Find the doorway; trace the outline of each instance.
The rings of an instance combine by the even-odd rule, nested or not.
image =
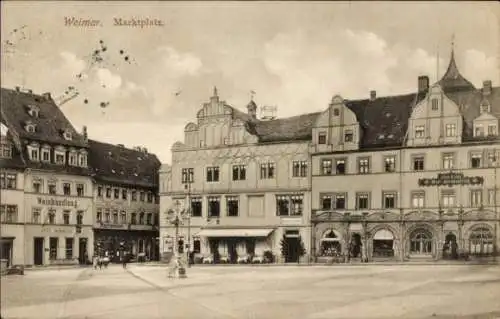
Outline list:
[[[448,233],[445,238],[445,242],[443,246],[443,258],[446,259],[457,259],[458,257],[458,246],[455,234],[451,233]]]
[[[355,258],[361,257],[361,252],[362,246],[361,235],[357,233],[355,233],[352,235],[351,242],[350,257]]]
[[[282,246],[282,252],[284,255],[286,263],[298,262],[300,257],[300,239],[298,230],[286,230],[284,236]]]
[[[43,265],[44,242],[44,238],[42,237],[35,237],[34,240],[34,265]]]
[[[86,264],[89,258],[88,259],[87,246],[87,238],[79,238],[79,263],[82,264]]]
[[[7,262],[6,266],[9,267],[11,266],[12,262],[13,240],[11,239],[3,239],[1,240],[0,253],[0,259],[4,260],[8,261]]]

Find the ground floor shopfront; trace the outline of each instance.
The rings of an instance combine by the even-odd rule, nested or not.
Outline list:
[[[112,262],[120,262],[120,256],[125,252],[130,256],[132,261],[154,261],[159,259],[159,240],[157,231],[141,230],[134,230],[98,229],[94,229],[94,249],[99,256],[109,256]]]
[[[333,212],[317,215],[313,222],[314,227],[313,236],[313,253],[317,262],[326,262],[334,258],[368,261],[386,260],[403,261],[425,259],[429,260],[448,259],[457,259],[466,257],[479,258],[498,255],[500,244],[500,222],[493,212],[484,212],[473,211],[456,214],[445,215],[428,211],[429,212],[412,212],[401,217],[394,214],[384,214],[378,213],[347,216]]]
[[[198,227],[193,227],[189,229],[185,227],[180,227],[176,234],[175,227],[162,228],[162,258],[167,261],[177,250],[181,256],[189,257],[193,263],[255,263],[278,262],[297,262],[308,254],[309,248],[310,227],[303,227],[270,226],[272,227],[208,227],[204,228]]]

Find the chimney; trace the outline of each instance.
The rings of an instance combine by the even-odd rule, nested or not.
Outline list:
[[[425,91],[429,89],[429,77],[427,76],[419,76],[418,79],[418,93],[424,92]]]
[[[124,148],[124,144],[117,144],[118,147],[123,148]]]
[[[48,101],[52,100],[51,99],[51,95],[50,92],[45,92],[47,93],[43,93],[42,96]]]
[[[32,89],[28,89],[27,91],[30,95],[31,94],[33,93]]]
[[[18,86],[15,87],[16,92],[20,92],[20,87]]]
[[[373,101],[376,99],[376,92],[375,90],[371,90],[370,93],[370,100]]]
[[[483,81],[483,86],[482,90],[483,96],[487,96],[491,94],[492,88],[492,81],[490,80],[485,80],[487,81]]]
[[[86,143],[88,140],[87,127],[85,126],[83,126],[83,131],[82,129],[83,134],[83,138]]]
[[[148,154],[148,149],[144,147],[142,149],[143,153]]]

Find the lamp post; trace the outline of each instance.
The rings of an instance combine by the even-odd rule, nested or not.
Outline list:
[[[179,200],[176,200],[175,205],[174,203],[175,208],[167,211],[167,220],[175,227],[174,250],[174,257],[176,262],[179,266],[177,270],[177,274],[179,278],[185,278],[187,277],[185,268],[180,261],[179,250],[178,240],[179,236],[179,225],[183,223],[183,221],[186,217],[186,211],[180,208],[181,204]]]
[[[188,242],[186,252],[187,267],[190,268],[191,266],[190,258],[191,248],[191,236],[190,232],[191,224],[191,185],[193,181],[192,176],[194,175],[190,174],[189,174],[187,182],[185,186],[185,189],[187,189],[187,207],[186,211],[188,223],[188,227],[187,232]]]

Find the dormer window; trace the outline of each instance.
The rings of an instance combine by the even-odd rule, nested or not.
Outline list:
[[[73,166],[77,166],[78,162],[77,161],[77,153],[74,151],[70,151],[69,156],[69,165]]]
[[[71,131],[67,130],[63,132],[63,135],[64,139],[68,140],[72,140],[72,135]]]
[[[34,133],[36,131],[36,127],[34,123],[28,122],[25,127],[26,131],[30,133]]]
[[[66,152],[64,148],[59,147],[54,151],[54,155],[55,163],[60,165],[64,165],[66,162]]]
[[[39,115],[39,108],[37,106],[33,105],[28,105],[28,114],[32,117],[37,118]]]
[[[488,127],[488,136],[496,136],[497,134],[497,125],[493,124],[489,124]]]
[[[474,136],[475,135],[477,137],[484,136],[484,132],[483,125],[479,125],[481,124],[475,126]]]
[[[439,108],[439,100],[436,98],[434,98],[431,100],[431,104],[432,110],[438,110]]]
[[[318,144],[326,144],[326,132],[320,132],[318,135]]]
[[[42,153],[41,160],[45,162],[50,162],[50,148],[48,146],[44,146],[41,151]]]
[[[11,158],[12,156],[12,147],[11,143],[6,140],[7,139],[2,139],[0,143],[0,157],[3,158]]]
[[[38,161],[39,159],[39,150],[37,149],[32,149],[30,153],[31,160],[34,161]]]
[[[354,135],[352,130],[346,130],[344,136],[344,141],[347,142],[353,142],[354,138],[353,137]]]
[[[480,112],[481,114],[486,113],[490,113],[490,105],[487,100],[485,100],[481,103],[480,108]]]
[[[80,154],[78,156],[78,165],[81,167],[87,167],[87,153],[85,152],[80,152]]]
[[[340,112],[338,108],[336,108],[333,110],[334,116],[339,116]]]

